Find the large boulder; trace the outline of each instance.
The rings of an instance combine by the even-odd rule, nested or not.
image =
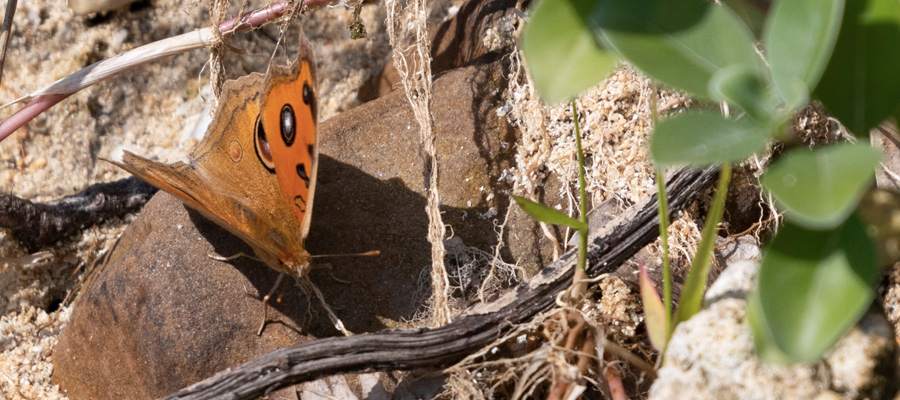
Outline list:
[[[148,398],[161,396],[278,348],[336,334],[319,303],[292,284],[283,285],[280,302],[273,300],[267,328],[262,336],[255,335],[263,314],[260,297],[270,290],[278,274],[258,261],[245,257],[219,262],[209,255],[253,254],[246,244],[163,192],[152,199],[112,252],[107,263],[80,298],[53,354],[55,369],[53,380],[74,399]],[[424,159],[418,127],[403,93],[396,92],[321,123],[321,160],[313,220],[307,246],[312,254],[352,253],[375,249],[383,251],[380,257],[328,258],[331,268],[313,270],[312,279],[321,289],[328,303],[351,331],[363,332],[405,327],[423,305],[429,282],[419,279],[430,266],[430,246],[426,240]],[[493,63],[451,71],[435,81],[434,109],[444,219],[466,245],[489,251],[497,240],[493,225],[509,205],[507,182],[499,177],[513,162],[515,135],[496,113],[505,76],[500,63]],[[382,374],[377,385],[371,378],[348,380],[369,384],[353,385],[361,394],[391,392],[397,380]],[[531,245],[506,259],[540,260],[541,247]],[[510,234],[538,240],[533,222]],[[331,274],[350,283],[333,280]],[[293,399],[293,391],[282,393]]]

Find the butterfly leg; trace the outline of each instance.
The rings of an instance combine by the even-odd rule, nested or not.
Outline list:
[[[264,296],[262,300],[263,306],[263,319],[257,333],[260,337],[267,323],[268,319],[267,310],[268,312],[268,302],[270,298],[274,295],[276,291],[280,286],[282,282],[285,275],[284,273],[280,273],[273,286],[269,292]]]
[[[234,260],[238,258],[244,257],[261,262],[263,262],[261,259],[254,257],[242,252],[229,256],[223,256],[212,252],[208,252],[207,256],[212,259],[225,262]]]

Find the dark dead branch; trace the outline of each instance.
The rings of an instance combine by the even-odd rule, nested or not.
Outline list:
[[[370,333],[347,337],[324,338],[299,345],[280,349],[195,384],[169,396],[165,399],[252,399],[280,388],[334,374],[380,370],[405,370],[421,368],[443,368],[454,364],[500,337],[515,325],[529,321],[536,315],[553,307],[556,295],[570,285],[574,271],[575,253],[570,251],[540,273],[492,303],[476,305],[447,325],[438,328]],[[588,275],[592,276],[613,271],[658,236],[657,202],[654,196],[635,207],[593,235],[589,253]],[[717,172],[710,168],[702,171],[682,170],[672,175],[667,184],[671,214],[677,214],[713,182]]]
[[[28,251],[33,251],[67,237],[80,230],[113,217],[117,217],[140,209],[158,189],[134,177],[130,177],[118,181],[95,184],[90,186],[82,192],[47,203],[35,203],[9,194],[0,194],[0,228],[10,229],[12,233]]]

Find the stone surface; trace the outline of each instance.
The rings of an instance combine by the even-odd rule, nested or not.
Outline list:
[[[278,275],[263,264],[245,257],[222,263],[207,256],[210,252],[226,256],[251,251],[243,242],[162,192],[151,201],[112,252],[109,262],[79,301],[54,353],[54,380],[75,399],[154,397],[164,395],[227,368],[283,346],[336,334],[316,301],[311,301],[293,286],[286,284],[281,302],[274,304],[275,313],[261,338],[254,335],[262,313],[259,297],[270,289]],[[315,210],[307,248],[313,254],[332,254],[381,249],[381,257],[329,258],[334,275],[352,283],[333,281],[326,270],[314,270],[311,276],[350,331],[361,332],[407,326],[400,321],[412,319],[429,290],[420,280],[423,269],[430,268],[430,249],[426,237],[423,161],[418,130],[403,94],[398,92],[339,115],[321,125],[321,160]],[[508,204],[506,181],[498,178],[510,162],[513,134],[492,111],[503,76],[499,63],[451,71],[436,81],[434,106],[444,219],[465,244],[487,250],[496,242],[494,219],[501,218]],[[382,379],[382,389],[391,390],[391,379]]]
[[[853,330],[840,340],[822,362],[789,366],[763,364],[753,355],[753,341],[745,321],[745,297],[752,288],[758,269],[756,262],[745,261],[730,265],[710,288],[705,297],[705,309],[677,327],[670,342],[666,360],[650,392],[650,399],[694,398],[701,399],[763,399],[786,398],[796,399],[833,398],[836,394],[843,398],[881,398],[890,393],[892,381],[897,381],[896,346],[892,329],[880,311],[869,311]]]
[[[287,291],[270,319],[283,322],[270,324],[262,337],[256,337],[256,329],[262,317],[262,309],[258,297],[269,291],[278,274],[259,262],[245,258],[223,263],[210,258],[209,253],[229,255],[251,251],[242,241],[185,207],[171,195],[160,192],[145,207],[138,219],[124,234],[95,282],[75,303],[72,317],[53,352],[54,380],[73,399],[120,398],[156,398],[186,386],[214,372],[249,360],[274,349],[309,340],[303,332],[322,332],[323,324],[319,318],[307,318],[308,301],[295,290]]]
[[[469,64],[480,57],[491,54],[498,55],[509,50],[513,44],[511,33],[516,30],[520,22],[514,11],[517,0],[467,0],[459,9],[456,15],[437,26],[431,32],[432,49],[431,54],[432,59],[431,68],[434,75]],[[400,76],[391,59],[381,71],[370,79],[359,89],[359,101],[366,102],[385,95],[402,86]]]

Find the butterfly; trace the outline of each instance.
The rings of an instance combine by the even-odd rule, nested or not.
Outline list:
[[[310,44],[301,32],[299,58],[286,67],[271,63],[267,74],[254,73],[225,83],[213,119],[204,137],[191,151],[186,162],[167,164],[152,161],[125,151],[121,160],[111,162],[155,186],[174,195],[187,205],[244,240],[254,251],[258,258],[277,271],[304,278],[309,274],[311,257],[303,245],[309,232],[318,168],[316,65]],[[338,328],[345,331],[326,303],[326,308]],[[273,294],[283,277],[282,273],[269,295]],[[311,285],[321,301],[323,297],[315,285]]]

